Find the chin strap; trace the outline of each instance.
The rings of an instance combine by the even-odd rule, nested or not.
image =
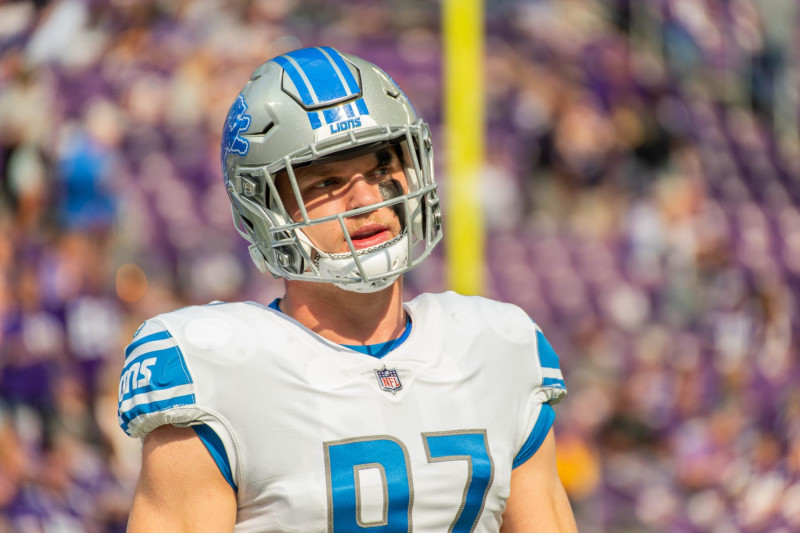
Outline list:
[[[365,281],[362,277],[359,264],[367,278],[373,278],[398,269],[408,261],[408,235],[405,231],[391,240],[373,247],[357,251],[355,257],[352,253],[334,254],[318,253],[315,263],[320,272],[324,276],[343,280],[334,284],[338,287],[348,291],[366,293],[376,292],[389,286],[399,278],[399,274],[376,279],[372,281]]]

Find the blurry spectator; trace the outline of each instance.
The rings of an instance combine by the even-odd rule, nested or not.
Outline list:
[[[797,87],[800,59],[795,48],[800,12],[794,0],[661,0],[654,2],[579,0],[507,0],[486,3],[489,150],[483,196],[487,197],[489,295],[517,302],[549,332],[574,396],[559,416],[559,469],[574,503],[581,531],[779,532],[800,530],[800,398],[794,385],[800,377],[800,308],[800,160]],[[217,295],[268,302],[273,296],[234,243],[229,206],[219,187],[218,135],[237,80],[266,58],[302,45],[330,44],[391,67],[418,106],[439,109],[438,5],[417,0],[390,7],[363,1],[244,0],[191,2],[53,0],[0,3],[0,531],[122,531],[138,468],[138,453],[116,426],[115,409],[121,350],[145,316]],[[408,290],[444,290],[440,256],[408,278]]]
[[[64,133],[63,146],[58,155],[57,172],[60,182],[55,201],[60,217],[60,224],[64,229],[76,231],[107,230],[114,224],[117,196],[114,190],[114,179],[119,171],[115,166],[116,151],[121,139],[121,133],[116,122],[115,111],[111,104],[96,100],[88,108],[83,126],[67,127]]]

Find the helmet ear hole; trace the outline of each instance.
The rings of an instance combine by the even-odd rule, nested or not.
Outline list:
[[[259,132],[255,134],[261,136],[266,136],[273,128],[276,124],[272,121],[270,121],[270,122],[266,124],[264,128]]]

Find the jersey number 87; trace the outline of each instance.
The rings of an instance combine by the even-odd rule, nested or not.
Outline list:
[[[355,532],[368,529],[373,533],[405,533],[411,531],[411,516],[413,505],[413,483],[407,448],[402,442],[392,436],[369,436],[324,443],[326,467],[328,507],[328,533]],[[490,454],[485,430],[463,430],[421,434],[429,463],[448,461],[467,461],[468,473],[460,507],[448,530],[454,533],[471,533],[481,514],[494,474],[494,465]],[[379,474],[383,491],[382,516],[366,518],[364,510],[360,477],[371,469]]]

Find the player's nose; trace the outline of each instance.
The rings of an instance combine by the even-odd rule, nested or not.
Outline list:
[[[360,174],[353,177],[351,181],[348,193],[348,210],[364,207],[378,203],[383,200],[379,183],[367,179]]]

